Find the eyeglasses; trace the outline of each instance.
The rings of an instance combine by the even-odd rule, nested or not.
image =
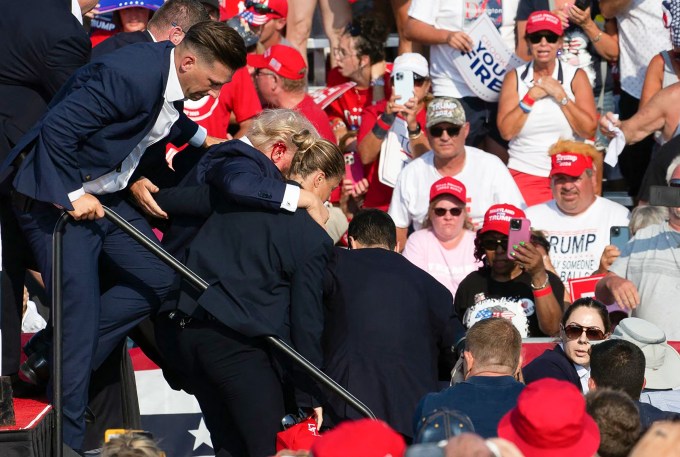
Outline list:
[[[283,16],[280,13],[270,8],[266,5],[252,0],[247,0],[245,3],[245,7],[254,9],[258,14],[275,14],[279,16]]]
[[[563,331],[564,329],[565,334],[569,340],[574,340],[580,338],[585,331],[586,336],[589,341],[599,341],[604,340],[606,336],[603,331],[598,328],[594,327],[585,327],[578,324],[573,323],[566,326],[562,326]]]
[[[543,38],[545,38],[547,42],[553,44],[557,42],[560,36],[552,32],[538,32],[536,33],[526,35],[528,39],[532,44],[536,44],[540,43]]]
[[[442,136],[445,130],[449,137],[457,137],[460,132],[461,126],[445,127],[434,126],[429,128],[430,135],[433,137],[438,138]]]
[[[508,238],[504,238],[498,239],[489,238],[481,241],[481,245],[484,250],[491,251],[496,251],[499,245],[503,251],[507,251],[508,247]]]
[[[462,215],[463,209],[458,207],[453,207],[448,209],[439,207],[433,209],[434,214],[438,217],[442,217],[446,215],[448,211],[451,215],[452,216],[458,216]]]
[[[670,187],[680,187],[680,179],[670,179],[669,184]]]

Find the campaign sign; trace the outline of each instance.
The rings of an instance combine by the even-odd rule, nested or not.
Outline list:
[[[478,97],[488,102],[497,102],[503,80],[506,72],[524,63],[506,47],[496,27],[488,15],[484,14],[477,19],[467,33],[472,38],[474,45],[473,50],[467,53],[462,52],[452,61],[468,85]]]
[[[595,298],[595,288],[598,281],[606,275],[602,274],[599,274],[586,277],[578,278],[568,279],[568,283],[571,297],[573,301],[580,298]]]

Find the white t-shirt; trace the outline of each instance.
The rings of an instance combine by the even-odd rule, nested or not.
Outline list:
[[[669,30],[664,28],[662,16],[663,12],[660,0],[632,0],[631,4],[627,11],[617,16],[618,33],[620,50],[619,62],[621,87],[627,93],[639,99],[641,94],[647,67],[654,55],[664,50],[672,48]]]
[[[491,0],[487,1],[473,0],[412,0],[408,15],[437,29],[442,29],[452,31],[459,31],[467,29],[474,21],[478,17],[485,12],[490,16],[498,28],[502,38],[508,49],[515,50],[515,18],[519,0]],[[434,96],[447,96],[459,98],[469,96],[477,96],[467,85],[458,71],[452,63],[456,52],[461,52],[451,47],[447,44],[430,45],[430,73]]]
[[[493,204],[508,203],[523,209],[526,205],[522,196],[507,168],[498,157],[471,146],[465,146],[466,155],[464,167],[454,178],[460,181],[467,187],[467,212],[477,230],[481,226],[485,212]],[[443,177],[436,169],[433,162],[434,152],[430,151],[408,164],[399,175],[392,197],[389,212],[397,227],[406,228],[413,222],[414,229],[419,230],[428,210],[430,189],[432,184]]]
[[[523,126],[519,133],[510,140],[508,151],[509,157],[508,168],[517,171],[535,176],[548,177],[551,169],[551,160],[547,150],[560,139],[574,140],[575,136],[573,130],[561,108],[560,104],[551,97],[545,97],[536,101]],[[568,98],[572,102],[576,101],[571,86],[577,68],[556,59],[555,66],[552,76],[555,80],[560,80]],[[526,95],[533,83],[533,64],[530,62],[517,68],[518,94],[520,100]]]
[[[462,239],[454,249],[445,249],[441,244],[431,229],[422,229],[413,233],[408,239],[403,252],[403,256],[420,268],[428,273],[449,289],[454,297],[461,281],[470,273],[483,265],[474,258],[474,246],[475,232],[464,230]]]
[[[652,225],[639,230],[634,237],[623,249],[620,257],[612,264],[610,271],[633,282],[638,289],[641,303],[633,312],[633,316],[646,320],[656,325],[664,331],[668,340],[675,341],[680,340],[680,307],[677,300],[680,295],[680,233],[672,229],[666,221],[662,224]]]
[[[615,226],[628,226],[629,218],[629,213],[628,209],[619,204],[597,196],[595,202],[584,212],[576,216],[566,215],[557,206],[555,200],[529,207],[526,211],[527,218],[531,221],[532,228],[544,231],[551,246],[549,256],[562,281],[566,283],[568,279],[590,276],[599,266],[600,259],[605,247],[610,244],[610,227]]]

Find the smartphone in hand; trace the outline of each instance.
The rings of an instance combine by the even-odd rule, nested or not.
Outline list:
[[[394,74],[393,92],[401,98],[397,98],[396,103],[400,105],[405,105],[409,99],[414,96],[414,77],[413,72],[409,70],[399,71]]]
[[[507,254],[509,258],[513,258],[515,254],[515,250],[513,249],[513,245],[520,245],[521,241],[528,245],[531,236],[530,227],[530,220],[526,218],[514,218],[510,220],[510,228],[508,240],[508,247]]]
[[[349,179],[355,184],[363,179],[364,175],[363,166],[359,158],[355,152],[344,152],[345,166],[345,179]]]
[[[629,227],[625,226],[611,226],[610,229],[610,244],[615,246],[621,251],[630,239],[630,234]]]

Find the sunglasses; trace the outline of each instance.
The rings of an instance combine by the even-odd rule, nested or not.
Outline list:
[[[499,245],[503,251],[507,251],[508,247],[508,238],[495,239],[489,238],[490,239],[485,239],[481,241],[481,245],[484,250],[491,251],[496,251]]]
[[[453,207],[448,209],[439,207],[433,209],[434,214],[438,217],[442,217],[446,215],[448,211],[451,215],[452,216],[458,216],[462,215],[463,209],[458,207]]]
[[[434,126],[429,128],[429,132],[432,137],[438,138],[442,136],[445,130],[449,137],[457,137],[460,132],[461,126],[445,127]]]
[[[569,340],[574,340],[580,338],[585,331],[586,336],[589,341],[600,341],[605,339],[605,335],[603,331],[595,327],[585,327],[578,324],[570,324],[566,326],[562,326],[563,331],[564,329],[565,334]]]
[[[670,179],[669,184],[670,187],[680,187],[680,179]]]
[[[418,87],[422,87],[428,78],[417,75],[413,75],[414,86]],[[394,80],[395,80],[394,76],[392,77],[391,78],[392,83],[394,86]]]
[[[246,8],[251,8],[255,10],[259,14],[275,14],[281,16],[281,14],[262,3],[256,2],[252,0],[247,0],[245,3]]]
[[[528,34],[527,37],[532,44],[536,44],[540,43],[543,38],[545,38],[547,42],[553,44],[557,42],[560,36],[552,32],[537,32],[539,33]]]

